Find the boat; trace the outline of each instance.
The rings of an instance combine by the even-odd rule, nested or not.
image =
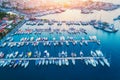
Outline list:
[[[56,42],[53,42],[53,45],[56,46],[57,45]]]
[[[85,59],[84,61],[87,66],[89,64],[88,59]]]
[[[10,53],[9,58],[14,58],[14,53],[12,53],[14,52]]]
[[[97,37],[95,36],[89,36],[89,39],[92,40],[97,40]]]
[[[29,57],[33,56],[32,55],[32,52],[28,52],[27,55]]]
[[[33,41],[34,39],[34,37],[32,37],[31,36],[30,41]]]
[[[47,58],[45,61],[45,62],[47,66],[49,62]]]
[[[19,60],[16,60],[14,65],[13,66],[14,69],[18,64],[19,62]]]
[[[2,45],[2,47],[4,47],[8,44],[4,42]]]
[[[72,41],[73,45],[76,45],[77,43],[77,41]]]
[[[93,25],[94,28],[103,30],[104,31],[110,33],[114,33],[118,31],[119,31],[119,29],[114,27],[114,24],[111,24],[104,22],[99,21],[99,23],[98,21],[96,25]]]
[[[107,59],[104,58],[103,60],[105,64],[109,67],[110,67],[110,64]]]
[[[14,60],[10,60],[12,61],[10,62],[9,67],[12,67],[13,66],[15,61]]]
[[[103,51],[98,50],[94,51],[96,52],[97,56],[102,57],[104,56],[102,52]]]
[[[68,59],[65,59],[65,63],[68,67],[69,63]]]
[[[58,65],[59,65],[59,60],[57,59],[55,59],[55,64]]]
[[[21,66],[22,67],[24,67],[25,63],[25,61],[22,61]]]
[[[13,54],[13,58],[16,58],[17,57],[19,52],[17,51]]]
[[[27,68],[28,64],[29,66],[29,61],[30,60],[26,61],[25,62],[24,68]]]
[[[65,65],[65,59],[60,60],[62,61],[62,65]]]
[[[50,58],[49,60],[49,64],[52,64],[52,60]]]
[[[18,55],[18,58],[22,58],[24,54],[23,55],[23,51],[22,53]]]
[[[75,65],[75,59],[72,59],[72,64]]]
[[[69,42],[67,41],[66,40],[66,45],[69,46]]]
[[[82,56],[84,55],[82,51],[80,51],[80,57],[84,57]]]
[[[8,59],[10,55],[11,54],[6,54],[5,58]]]
[[[91,49],[91,54],[93,57],[97,57],[97,54],[93,51]]]
[[[117,28],[112,29],[108,28],[105,28],[104,30],[105,32],[114,33],[118,32],[120,30]]]
[[[44,54],[45,56],[43,57],[49,57],[50,55],[50,53],[46,50],[45,49]]]
[[[6,61],[8,60],[4,61],[3,66],[4,68],[6,66],[8,62]]]
[[[88,45],[88,41],[86,39],[84,42],[87,47]]]
[[[100,45],[101,44],[100,41],[101,40],[97,40],[97,44]]]
[[[35,60],[35,65],[37,66],[39,64],[39,60]]]
[[[0,60],[0,67],[2,67],[2,65],[3,65],[5,61],[4,60]]]
[[[104,66],[104,62],[101,60],[99,60],[99,63],[103,66]]]
[[[97,60],[97,59],[94,58],[94,62],[96,63],[97,66],[99,64]]]
[[[80,43],[81,47],[83,44],[83,42],[81,40]]]
[[[0,52],[0,58],[3,58],[4,57],[4,53],[2,52]]]
[[[11,49],[13,46],[13,44],[11,44],[10,47]]]
[[[40,58],[39,63],[40,66],[42,63]]]
[[[96,67],[97,66],[95,60],[94,59],[90,59],[90,62],[89,63],[94,67]]]
[[[73,57],[76,57],[77,56],[76,53],[71,53],[72,58]]]
[[[45,59],[42,59],[42,65],[46,64],[45,63]]]
[[[20,41],[19,43],[18,41],[17,47],[20,47],[21,45]]]
[[[52,60],[52,64],[55,64],[55,60],[53,58]]]
[[[36,58],[40,58],[41,54],[41,52],[37,51],[35,51],[34,57]]]
[[[18,66],[19,64],[19,67],[22,63],[22,60],[19,60]]]
[[[11,62],[11,60],[6,60],[8,61],[7,66],[9,66]]]
[[[59,59],[59,66],[63,65],[62,64],[61,59]]]

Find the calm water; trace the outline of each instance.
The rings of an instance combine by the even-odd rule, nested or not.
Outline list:
[[[98,49],[101,49],[106,56],[109,57],[111,54],[111,66],[109,69],[107,66],[103,67],[100,65],[99,65],[95,68],[91,66],[87,66],[81,61],[77,61],[76,65],[74,67],[71,63],[70,66],[65,66],[59,67],[54,65],[44,66],[39,66],[41,67],[34,66],[34,62],[29,65],[27,69],[26,69],[19,67],[14,69],[8,68],[0,68],[0,80],[19,80],[24,79],[33,80],[120,80],[120,63],[119,65],[120,57],[120,31],[114,34],[110,34],[102,31],[101,30],[97,30],[93,28],[90,26],[84,26],[85,29],[87,29],[88,35],[96,35],[101,41],[101,46],[99,46],[96,44],[91,44],[88,46],[82,46],[82,47],[79,45],[73,46],[72,44],[68,47],[64,46],[52,47],[44,47],[41,45],[38,47],[33,48],[30,44],[29,46],[31,47],[25,46],[19,49],[18,48],[14,48],[10,49],[7,47],[6,46],[4,50],[3,47],[1,50],[7,53],[13,51],[17,49],[22,52],[23,51],[27,52],[28,50],[32,50],[33,52],[37,49],[41,50],[42,52],[47,49],[51,54],[52,55],[58,55],[55,53],[57,53],[63,50],[68,51],[68,54],[70,54],[70,52],[76,52],[78,55],[80,50],[82,50],[87,56],[87,52],[88,54],[92,48],[92,50]],[[67,10],[66,12],[58,14],[54,14],[42,17],[43,18],[61,20],[90,20],[94,18],[99,19],[101,13],[102,15],[102,20],[109,21],[107,22],[113,23],[112,19],[118,15],[120,11],[119,9],[117,10],[108,12],[102,11],[101,12],[95,11],[95,13],[93,14],[86,15],[80,14],[80,11],[78,10]],[[118,22],[114,22],[117,26],[117,28],[120,23]],[[85,35],[80,35],[86,37],[88,37]],[[16,41],[18,37],[20,37],[21,36],[16,37]],[[79,37],[81,36],[77,36],[77,38]],[[76,13],[76,15],[73,14]],[[96,16],[98,17],[93,17]],[[30,35],[33,36],[35,35]],[[50,35],[45,35],[48,36]]]
[[[112,11],[106,11],[108,12],[104,11],[94,11],[93,10],[94,14],[81,14],[81,11],[79,10],[74,9],[72,10],[68,10],[65,12],[58,14],[53,14],[41,17],[41,18],[46,19],[55,19],[59,21],[60,20],[70,21],[68,20],[72,21],[76,20],[74,21],[88,21],[96,19],[96,20],[100,20],[100,18],[103,22],[104,21],[111,23],[114,23],[113,18],[115,18],[119,15],[120,11],[120,9],[119,9]]]

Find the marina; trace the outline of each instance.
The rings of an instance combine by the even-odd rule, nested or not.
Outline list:
[[[90,64],[94,67],[96,67],[98,64],[99,59],[100,61],[100,63],[103,67],[104,65],[102,64],[106,64],[109,68],[110,66],[110,62],[109,64],[108,59],[106,59],[103,55],[103,54],[100,50],[96,50],[96,52],[94,54],[97,56],[93,56],[92,52],[94,51],[91,52],[91,57],[86,57],[82,56],[83,54],[83,52],[80,52],[80,57],[77,57],[75,53],[73,53],[75,54],[71,53],[71,58],[67,53],[67,52],[62,51],[62,53],[57,54],[60,56],[58,57],[50,57],[50,54],[46,49],[43,54],[44,57],[41,56],[41,52],[36,52],[34,56],[34,54],[31,53],[33,52],[28,52],[25,56],[22,52],[22,54],[17,54],[20,52],[10,53],[12,54],[8,54],[4,55],[1,51],[0,58],[0,67],[10,66],[11,67],[13,66],[14,67],[18,65],[18,63],[20,67],[20,65],[23,66],[25,67],[23,68],[27,68],[27,65],[28,67],[30,61],[35,61],[35,65],[39,65],[38,64],[40,65],[42,62],[42,65],[47,64],[45,65],[52,64],[56,64],[56,65],[58,64],[60,66],[65,65],[63,64],[69,65],[69,61],[72,60],[72,64],[75,65],[75,61],[78,60],[86,61],[85,62],[86,65]]]
[[[69,65],[69,61],[71,61],[74,66],[76,62],[76,60],[80,60],[84,62],[85,62],[86,65],[90,64],[94,67],[95,67],[100,63],[103,67],[105,63],[108,67],[110,67],[110,63],[106,58],[100,50],[92,51],[90,51],[90,55],[86,54],[84,55],[82,51],[81,50],[79,56],[77,56],[76,52],[72,51],[67,52],[71,46],[73,47],[77,46],[79,47],[78,49],[83,46],[96,45],[93,43],[95,43],[99,46],[97,47],[101,46],[101,41],[96,37],[98,36],[90,36],[88,33],[88,32],[84,26],[90,25],[89,22],[85,23],[87,22],[75,21],[76,22],[70,21],[60,21],[60,22],[52,20],[45,20],[45,21],[41,19],[42,20],[22,21],[20,24],[20,25],[3,39],[3,43],[0,47],[5,49],[12,48],[9,50],[8,51],[6,55],[6,51],[2,50],[1,55],[1,60],[0,58],[1,63],[1,67],[2,65],[4,67],[8,65],[11,67],[15,67],[19,64],[20,65],[25,67],[26,69],[31,61],[35,61],[35,65],[42,64],[42,65],[47,64],[45,65],[51,64],[55,64],[61,66],[65,64],[65,65]],[[45,50],[41,52],[41,49],[39,49],[43,47],[46,47],[46,49],[54,50],[54,47],[60,51],[58,52],[57,52],[59,57],[56,57],[54,54],[50,54],[47,50]],[[26,50],[21,52],[21,49],[25,48],[26,48]],[[66,51],[63,51],[63,46]],[[33,48],[33,51],[30,49]],[[62,26],[66,26],[65,28]],[[57,24],[57,29],[56,27]],[[71,53],[71,57],[70,54],[70,53]],[[52,57],[49,56],[51,55]],[[34,25],[34,29],[33,27]],[[48,49],[47,47],[48,45]],[[61,51],[62,49],[62,53]],[[53,53],[55,53],[54,51]],[[10,37],[7,37],[8,36]],[[22,54],[19,54],[20,53]],[[88,56],[85,56],[86,55]]]
[[[120,5],[120,1],[118,0],[113,1],[113,0],[73,0],[4,0],[0,0],[0,80],[20,80],[24,79],[35,80],[33,79],[40,80],[97,80],[120,80],[120,63],[119,65],[120,57],[119,51],[120,45]]]

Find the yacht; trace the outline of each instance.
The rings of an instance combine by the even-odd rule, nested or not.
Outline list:
[[[65,63],[68,67],[69,63],[68,59],[65,59]]]
[[[85,59],[84,61],[87,66],[89,64],[88,59]]]
[[[63,65],[62,64],[62,62],[60,58],[59,60],[59,66]]]
[[[45,59],[42,59],[42,65],[46,64],[45,63]]]
[[[59,63],[58,59],[55,59],[55,64],[58,65],[59,65]]]
[[[99,50],[94,51],[96,52],[97,56],[102,57],[104,56],[102,52]]]
[[[72,64],[75,65],[75,59],[72,59]]]
[[[87,47],[88,45],[88,41],[86,39],[84,42]]]
[[[19,52],[17,51],[13,54],[13,58],[16,58],[17,57]]]
[[[80,43],[81,47],[83,44],[83,42],[81,40]]]
[[[93,51],[91,51],[91,54],[93,57],[97,57],[97,54]]]
[[[104,63],[109,67],[110,67],[110,64],[107,59],[103,59]]]
[[[32,55],[32,52],[28,52],[27,55],[29,57],[33,56]]]
[[[18,58],[22,58],[24,54],[23,55],[23,51],[22,53],[18,55]]]
[[[62,64],[65,65],[65,59],[62,59]]]
[[[100,40],[97,40],[97,44],[100,45],[101,44]]]
[[[84,57],[82,56],[84,55],[82,51],[80,51],[80,57]]]
[[[25,61],[24,69],[25,67],[26,69],[29,64],[29,61]]]
[[[103,66],[104,66],[104,62],[101,60],[99,60],[99,63]]]
[[[41,65],[42,64],[42,60],[40,59],[39,61],[39,65]]]
[[[48,65],[49,61],[47,58],[45,61],[46,65]]]
[[[50,58],[49,60],[49,64],[52,64],[52,60]]]
[[[18,66],[19,64],[19,67],[22,63],[22,60],[19,60]]]
[[[7,67],[6,66],[8,62],[6,61],[8,60],[4,61],[3,66],[3,67]]]
[[[18,64],[19,62],[19,60],[16,60],[14,65],[13,66],[14,69]]]
[[[3,58],[4,57],[4,53],[2,52],[0,52],[0,58]]]
[[[95,60],[94,59],[90,59],[90,62],[89,63],[94,67],[96,67],[97,66]]]
[[[25,61],[22,61],[21,66],[22,67],[24,67],[25,63]]]
[[[4,60],[0,60],[0,68],[4,63],[5,61]]]
[[[32,37],[31,36],[30,41],[34,41],[34,37]]]
[[[2,47],[4,47],[8,44],[4,42],[2,45]]]
[[[66,45],[69,46],[69,42],[67,41],[66,40]]]
[[[55,64],[55,60],[53,58],[52,60],[52,64]]]
[[[39,64],[39,60],[35,60],[35,65],[38,65]]]
[[[73,45],[76,45],[77,43],[77,41],[72,41]]]

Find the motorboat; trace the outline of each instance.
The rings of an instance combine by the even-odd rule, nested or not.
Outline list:
[[[94,51],[96,52],[97,56],[102,57],[104,56],[102,52],[103,51],[98,50]]]

